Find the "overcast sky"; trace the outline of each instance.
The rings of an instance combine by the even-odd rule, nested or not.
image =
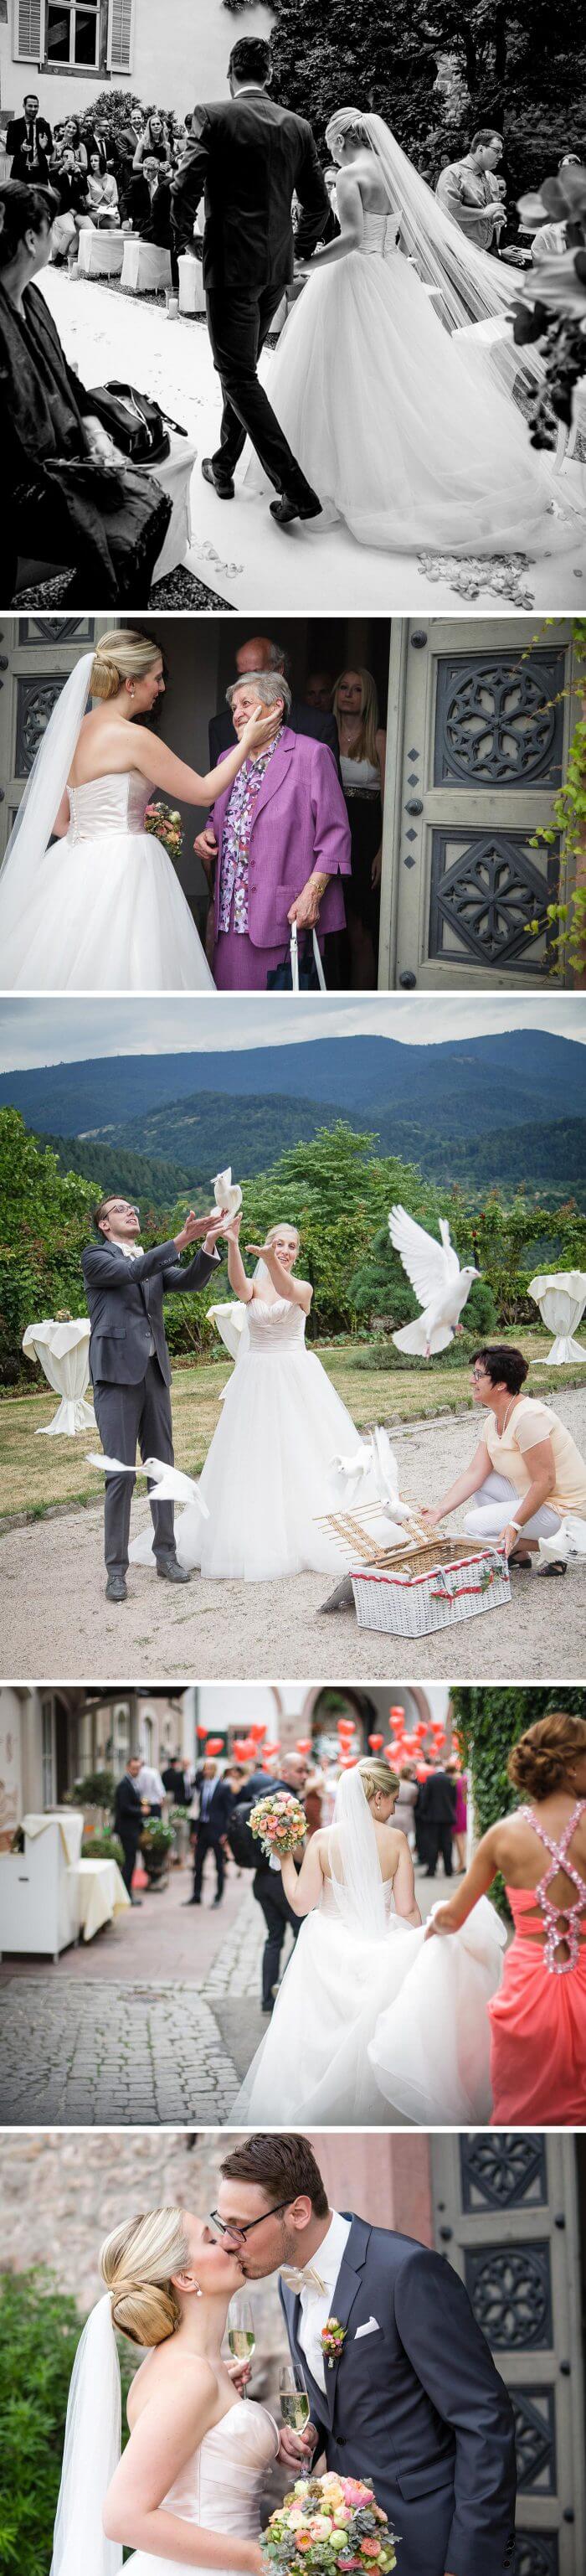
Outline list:
[[[586,1043],[586,1006],[583,996],[539,991],[518,996],[486,993],[462,996],[435,993],[396,995],[300,997],[266,996],[145,997],[9,999],[0,1004],[0,1070],[5,1071],[110,1055],[200,1051],[299,1042],[326,1036],[383,1035],[406,1043],[424,1044],[503,1032],[515,1028],[541,1029]]]

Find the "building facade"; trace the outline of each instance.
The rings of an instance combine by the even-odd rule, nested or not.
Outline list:
[[[3,120],[21,114],[24,93],[34,90],[51,124],[67,115],[88,116],[97,96],[110,87],[139,98],[144,107],[156,106],[184,115],[199,101],[224,95],[228,56],[239,33],[270,35],[272,14],[261,0],[246,8],[245,27],[227,11],[220,0],[172,0],[171,14],[165,14],[157,0],[0,0],[0,109]]]
[[[196,1752],[196,1692],[193,1685],[183,1690],[86,1689],[75,1686],[36,1688],[23,1685],[0,1688],[0,1849],[10,1841],[16,1827],[27,1813],[40,1813],[62,1803],[79,1780],[104,1769],[120,1776],[131,1752],[160,1768],[178,1750],[193,1764]]]

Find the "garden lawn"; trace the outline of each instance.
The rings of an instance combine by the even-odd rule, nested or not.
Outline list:
[[[0,1401],[0,1527],[20,1512],[39,1517],[56,1505],[80,1505],[103,1494],[103,1477],[99,1471],[85,1466],[86,1452],[100,1447],[98,1434],[91,1431],[74,1439],[36,1437],[56,1412],[58,1398],[44,1383],[41,1391]],[[444,1366],[441,1358],[427,1364],[365,1367],[359,1363],[366,1346],[349,1340],[347,1346],[313,1345],[359,1430],[367,1430],[380,1421],[389,1427],[468,1409],[470,1403],[469,1360]],[[172,1393],[176,1464],[188,1472],[200,1473],[218,1417],[221,1393],[231,1372],[230,1366],[203,1361],[192,1366],[175,1368]],[[585,1383],[580,1364],[562,1369],[540,1366],[531,1372],[527,1391],[556,1400],[562,1388]],[[522,1328],[500,1337],[521,1345],[530,1361],[544,1351],[544,1334]]]

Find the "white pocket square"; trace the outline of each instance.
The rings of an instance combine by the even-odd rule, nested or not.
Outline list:
[[[378,2322],[372,2315],[369,2320],[356,2328],[355,2340],[368,2335],[375,2331],[381,2331]]]

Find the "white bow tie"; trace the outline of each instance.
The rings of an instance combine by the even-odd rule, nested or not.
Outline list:
[[[285,2266],[281,2267],[281,2277],[286,2286],[299,2293],[305,2288],[311,2288],[324,2295],[326,2291],[326,2285],[316,2269],[309,2264],[301,2269]]]

